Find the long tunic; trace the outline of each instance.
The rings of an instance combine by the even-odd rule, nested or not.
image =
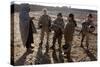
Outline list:
[[[28,48],[31,47],[31,43],[34,43],[33,35],[33,31],[32,27],[33,23],[32,20],[30,20],[29,25],[29,31],[28,38],[26,44],[27,49]]]

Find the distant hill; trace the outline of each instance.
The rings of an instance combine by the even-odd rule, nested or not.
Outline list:
[[[93,10],[83,9],[69,8],[67,6],[59,7],[46,6],[39,5],[29,4],[31,9],[31,11],[40,11],[44,8],[47,8],[48,11],[57,11],[66,12],[64,11],[69,12],[67,11],[74,12],[72,11],[77,12],[81,12],[79,11],[86,12],[96,12],[97,14],[97,10]],[[20,5],[21,4],[13,4],[14,6],[14,11],[17,12],[19,11]]]
[[[56,14],[60,12],[64,15],[62,16],[68,16],[69,13],[73,13],[74,14],[76,18],[81,19],[85,19],[83,18],[87,16],[87,14],[92,13],[93,14],[96,21],[97,21],[97,10],[81,9],[73,8],[68,8],[67,6],[59,7],[47,6],[37,5],[33,4],[29,4],[31,12],[32,11],[40,11],[44,8],[48,8],[46,9],[50,12],[47,12],[51,15],[58,15]],[[19,9],[21,5],[19,4],[12,4],[14,7],[14,12],[19,12]]]

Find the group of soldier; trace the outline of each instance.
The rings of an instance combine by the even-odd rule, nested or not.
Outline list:
[[[58,52],[59,52],[59,53],[63,51],[64,52],[64,56],[68,57],[67,58],[68,63],[69,62],[73,61],[71,59],[71,52],[73,37],[73,35],[75,31],[75,27],[77,27],[77,22],[74,17],[74,14],[72,13],[69,14],[67,18],[66,16],[67,20],[67,24],[65,26],[65,21],[64,21],[62,13],[58,13],[57,16],[57,17],[53,22],[50,16],[49,17],[47,9],[43,9],[42,11],[43,13],[42,17],[41,15],[38,22],[38,26],[40,30],[41,29],[40,37],[40,41],[39,46],[43,46],[42,43],[43,45],[43,40],[46,32],[47,37],[46,40],[46,52],[49,53],[49,49],[52,49],[55,53],[56,51],[56,46],[55,48],[56,44],[56,42],[57,40],[59,45],[58,44],[57,46],[59,46]],[[21,7],[21,9],[19,13],[21,14],[19,14],[20,22],[20,28],[21,36],[23,44],[26,48],[29,53],[33,52],[34,46],[32,46],[32,43],[34,43],[34,39],[36,38],[33,37],[33,33],[37,33],[37,31],[34,24],[33,19],[34,21],[35,17],[29,17],[29,11],[31,10],[27,8],[30,8],[25,6],[27,5],[23,5],[23,7]],[[95,25],[92,23],[94,22],[93,18],[94,18],[92,14],[88,14],[88,16],[87,16],[85,21],[83,22],[82,22],[81,26],[82,24],[82,28],[79,34],[81,35],[80,47],[84,48],[84,46],[86,46],[88,51],[89,49],[89,37],[91,37],[90,34],[94,32],[95,28]],[[11,40],[11,64],[14,64],[14,35],[13,33],[14,33],[14,28],[13,30],[14,24],[14,5],[12,5],[11,8],[11,26],[12,24],[11,30],[11,34],[12,34],[11,37],[12,37]],[[51,31],[54,31],[52,41],[53,39],[52,43],[52,46],[50,47],[49,43],[49,39]],[[62,40],[64,34],[65,45],[64,43],[62,46]],[[84,39],[86,39],[85,44],[86,45],[83,45]],[[26,9],[23,9],[24,8]],[[22,29],[23,28],[25,29]]]
[[[71,60],[70,56],[72,43],[73,39],[73,35],[75,30],[75,27],[77,27],[77,25],[76,21],[74,17],[74,14],[72,13],[70,13],[67,19],[68,21],[66,25],[65,24],[62,14],[63,13],[59,13],[58,12],[57,17],[54,21],[52,21],[50,16],[48,15],[47,10],[48,9],[43,9],[42,12],[43,10],[43,14],[44,15],[40,16],[38,24],[39,29],[41,29],[40,40],[39,46],[42,46],[45,33],[47,35],[46,42],[47,53],[49,50],[50,49],[51,49],[55,51],[56,51],[55,45],[56,41],[58,41],[59,47],[58,51],[59,50],[60,52],[63,48],[65,54],[69,60],[70,62]],[[93,16],[94,15],[90,14],[87,16],[87,20],[86,21],[82,23],[82,28],[79,34],[83,35],[82,36],[81,43],[81,45],[79,46],[84,47],[83,45],[83,41],[86,36],[86,46],[88,50],[89,42],[89,34],[93,32],[94,32],[95,28],[94,24],[93,23]],[[34,20],[34,18],[33,16],[30,20],[30,29],[29,27],[30,31],[29,29],[30,34],[29,35],[27,43],[26,41],[26,46],[29,50],[29,48],[33,48],[35,47],[31,46],[31,42],[32,44],[34,40],[32,34],[31,35],[32,31],[32,27],[36,28],[35,27],[34,24],[32,20]],[[53,38],[52,46],[50,48],[49,45],[49,40],[50,32],[53,31],[54,31]],[[65,43],[66,44],[62,46],[61,42],[62,44],[63,33],[64,35]],[[36,32],[36,31],[34,28],[35,32]]]
[[[43,9],[42,11],[43,13],[42,17],[41,15],[38,22],[38,26],[40,30],[41,29],[40,37],[40,41],[39,46],[42,46],[43,42],[43,41],[45,34],[47,35],[46,42],[46,50],[48,54],[49,52],[48,53],[49,49],[52,49],[55,53],[56,51],[56,47],[55,48],[56,44],[55,44],[57,40],[59,45],[56,46],[59,46],[58,52],[59,50],[59,52],[63,51],[69,62],[72,61],[71,58],[71,52],[73,37],[73,35],[75,31],[75,27],[77,27],[77,22],[74,17],[74,14],[72,13],[69,14],[67,18],[66,16],[67,20],[68,20],[66,25],[65,26],[65,21],[64,21],[62,13],[58,13],[57,16],[57,17],[53,22],[52,20],[50,16],[49,16],[47,12],[48,12],[47,9]],[[34,46],[30,45],[33,43],[34,43],[33,33],[37,33],[37,31],[33,22],[33,19],[34,21],[35,17],[30,17],[29,19],[28,15],[29,17],[29,13],[30,9],[27,9],[26,8],[27,8],[25,4],[24,6],[21,8],[20,15],[19,14],[20,21],[20,25],[21,37],[24,45],[27,49],[27,52],[33,52]],[[93,21],[93,16],[92,14],[88,14],[88,16],[87,16],[85,21],[83,22],[82,22],[81,26],[82,24],[82,28],[79,34],[81,34],[81,38],[82,36],[80,46],[81,47],[83,48],[84,47],[83,42],[86,37],[86,41],[85,43],[88,50],[89,48],[89,37],[91,37],[90,34],[94,32],[95,28],[95,25],[93,24],[94,20]],[[12,36],[11,45],[11,50],[12,52],[11,57],[12,55],[11,60],[13,64],[14,58],[14,44],[13,46],[14,40],[13,42],[14,37],[12,34],[11,38]],[[14,25],[14,6],[12,6],[11,9],[11,24]],[[52,46],[50,47],[49,43],[49,39],[51,31],[54,31],[53,36]],[[65,45],[64,43],[62,46],[62,40],[64,34]],[[11,29],[12,33],[14,32],[13,29],[13,28]],[[28,33],[28,37],[25,36],[27,36],[27,35]],[[25,24],[26,22],[27,24],[27,25]],[[28,30],[28,32],[25,31]],[[22,9],[23,8],[25,8],[25,9]],[[26,29],[21,29],[24,28]],[[27,10],[29,11],[26,11]],[[26,40],[25,38],[26,37]]]

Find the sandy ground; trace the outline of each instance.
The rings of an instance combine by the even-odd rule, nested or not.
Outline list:
[[[19,13],[15,13],[14,16],[14,61],[15,65],[21,65],[36,64],[45,64],[52,63],[50,64],[55,63],[63,63],[63,62],[54,62],[56,61],[52,58],[57,58],[52,56],[55,56],[52,50],[49,50],[49,52],[47,55],[45,49],[46,42],[46,38],[44,38],[44,42],[42,46],[43,48],[42,50],[40,46],[39,48],[40,38],[40,29],[38,29],[36,30],[39,31],[35,34],[34,35],[34,44],[31,44],[36,47],[33,49],[35,51],[32,53],[28,53],[26,52],[26,48],[22,45],[21,36],[19,30]],[[90,40],[89,45],[89,51],[80,47],[80,42],[81,38],[80,34],[79,36],[77,30],[76,33],[75,32],[73,42],[71,53],[71,57],[74,62],[89,61],[93,61],[97,59],[97,35],[92,35],[91,33],[90,37],[91,35],[89,42]],[[37,15],[39,14],[34,12],[33,14],[31,11],[30,16],[35,16],[36,18],[34,21],[34,23],[37,29],[37,22],[38,23],[37,21],[40,15]],[[50,35],[49,45],[52,46],[52,42],[53,32],[51,32]],[[56,53],[58,58],[58,54],[60,57],[63,57],[62,54],[59,54],[58,50]],[[64,37],[62,40],[62,45],[64,45]],[[64,63],[67,62],[66,60],[68,59],[64,58],[63,58],[64,60]],[[58,44],[56,42],[56,48],[58,48]],[[52,19],[56,19],[53,17],[51,14],[52,18]],[[84,41],[84,47],[85,45],[85,39]],[[78,27],[79,31],[81,28]]]

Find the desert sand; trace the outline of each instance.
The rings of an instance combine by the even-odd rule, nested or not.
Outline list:
[[[43,50],[41,50],[40,46],[39,48],[40,38],[40,28],[39,30],[37,25],[38,23],[38,19],[41,14],[40,12],[30,12],[30,16],[33,16],[37,19],[33,20],[33,21],[37,30],[37,33],[33,34],[34,38],[34,44],[31,44],[36,48],[32,49],[35,51],[32,53],[28,53],[26,52],[26,48],[23,46],[20,33],[19,24],[19,13],[17,12],[15,13],[14,14],[14,45],[13,43],[14,47],[14,64],[17,65],[22,65],[37,64],[46,64],[50,63],[51,64],[55,63],[52,56],[52,50],[49,50],[49,52],[47,56],[45,53],[45,48],[46,42],[46,38],[44,38],[44,42],[42,46],[43,48]],[[75,29],[77,29],[74,34],[74,36],[72,44],[71,57],[72,58],[73,62],[77,62],[90,61],[96,61],[97,59],[97,31],[93,32],[95,33],[90,35],[91,36],[89,42],[89,51],[84,49],[80,47],[81,35],[78,35],[78,34],[81,29],[81,19],[76,18],[78,22],[77,21],[78,27]],[[49,44],[51,48],[52,44],[53,30],[50,34]],[[56,17],[56,15],[50,15],[53,21]],[[64,42],[64,37],[62,40],[62,45],[66,44]],[[67,63],[66,58],[64,58],[64,63]],[[65,17],[64,16],[65,24],[67,19],[66,17]],[[58,48],[58,44],[56,42],[56,49]],[[45,60],[42,59],[46,59],[44,58],[48,58],[49,61]],[[85,39],[84,41],[84,48],[85,46]],[[58,50],[57,52],[57,57],[58,55]],[[60,63],[62,63],[61,61]]]

